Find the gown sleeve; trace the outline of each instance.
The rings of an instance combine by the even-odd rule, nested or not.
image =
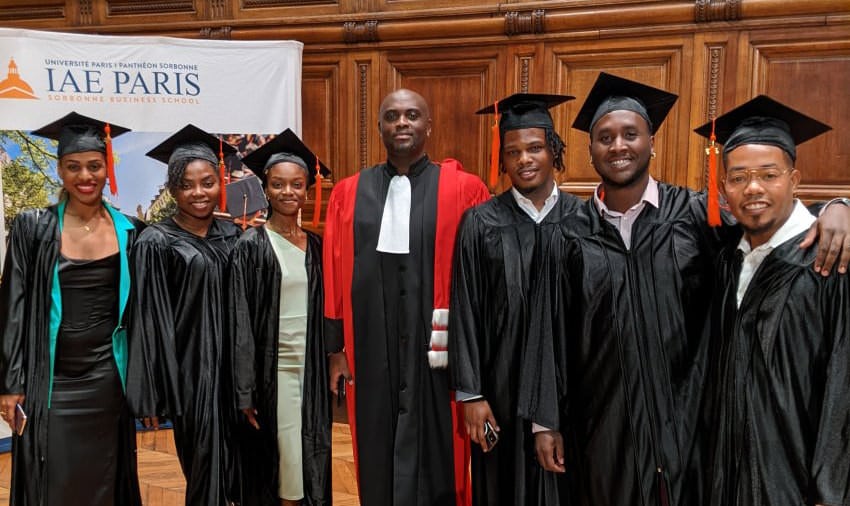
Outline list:
[[[15,217],[9,237],[0,286],[0,335],[2,335],[2,349],[0,349],[0,377],[3,381],[1,394],[15,394],[24,392],[25,374],[24,370],[26,315],[27,269],[32,263],[30,257],[30,250],[27,238],[32,232],[28,230],[26,213]]]
[[[164,238],[156,238],[160,240],[140,240],[134,246],[131,256],[133,279],[130,325],[128,335],[128,371],[127,396],[130,407],[137,416],[149,416],[160,415],[181,416],[179,396],[179,374],[175,343],[174,317],[169,287],[169,252]],[[155,231],[149,227],[143,234]]]
[[[820,419],[811,467],[811,477],[814,503],[830,506],[847,505],[850,501],[850,342],[850,279],[845,276],[831,276],[827,283],[838,288],[828,291],[821,304],[830,309],[824,316],[826,322],[830,322],[830,335],[825,336],[832,345],[831,353],[825,373],[825,379]]]
[[[452,337],[452,346],[449,346],[449,368],[452,389],[468,394],[477,395],[482,394],[481,381],[481,352],[478,341],[486,330],[482,320],[485,316],[480,309],[483,297],[479,274],[481,266],[478,238],[480,233],[475,210],[468,210],[461,222],[456,240],[450,298],[449,325],[449,333]]]
[[[343,263],[341,242],[342,238],[342,211],[345,197],[344,193],[348,190],[347,179],[335,187],[329,199],[323,241],[324,310],[325,321],[324,326],[324,333],[325,347],[328,353],[341,351],[344,347],[343,324],[343,292],[344,288],[342,267]]]
[[[258,288],[255,282],[257,277],[251,275],[257,270],[250,253],[254,244],[244,238],[239,240],[231,253],[229,263],[227,289],[229,300],[228,307],[230,307],[229,328],[233,349],[233,375],[236,409],[245,409],[254,407],[253,395],[256,389],[255,350],[254,328],[249,300],[258,303],[256,296]]]
[[[567,315],[568,309],[565,305],[573,300],[567,272],[563,267],[565,239],[557,224],[541,229],[541,233],[552,234],[545,248],[539,248],[540,253],[533,264],[540,266],[532,286],[529,332],[522,362],[518,408],[521,417],[549,429],[560,430],[560,417],[565,408],[563,404],[567,396],[567,374],[565,344],[568,338]]]

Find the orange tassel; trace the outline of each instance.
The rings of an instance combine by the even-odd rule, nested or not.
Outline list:
[[[709,226],[714,227],[720,226],[721,222],[719,202],[718,175],[717,158],[719,151],[716,145],[715,126],[714,120],[712,120],[712,129],[710,137],[710,143],[707,152],[709,158],[708,163],[708,195],[707,210],[708,214],[707,219]]]
[[[110,192],[113,196],[117,195],[118,190],[116,177],[115,176],[114,157],[113,152],[111,134],[111,128],[108,122],[106,123],[104,128],[106,151],[107,176],[109,182]]]
[[[495,115],[495,121],[492,127],[491,155],[489,177],[489,184],[492,190],[498,185],[499,173],[500,145],[500,135],[499,130],[500,116],[498,108],[498,101],[496,101],[494,105]]]
[[[321,218],[322,198],[322,176],[318,157],[316,157],[316,161],[315,170],[316,168],[315,195],[314,212],[312,226],[317,229]]]
[[[221,186],[220,196],[219,203],[219,208],[221,212],[226,212],[226,194],[225,187],[226,183],[225,176],[226,168],[224,160],[223,147],[223,142],[221,137],[219,136],[220,145],[219,148],[219,167]]]

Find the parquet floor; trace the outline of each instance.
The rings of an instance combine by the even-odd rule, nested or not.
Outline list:
[[[185,483],[176,456],[171,430],[162,430],[141,433],[137,435],[139,475],[143,504],[147,506],[183,506]],[[356,483],[349,426],[345,424],[335,423],[333,427],[332,447],[333,496],[335,506],[360,506],[356,494]],[[0,506],[8,506],[11,465],[10,453],[0,455]]]

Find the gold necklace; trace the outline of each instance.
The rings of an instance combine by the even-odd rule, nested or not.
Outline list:
[[[97,228],[97,224],[90,226],[93,221],[100,217],[101,213],[99,210],[94,216],[84,223],[79,216],[66,212],[66,215],[72,217],[81,223],[81,225],[71,226],[71,228],[83,228],[88,234]]]

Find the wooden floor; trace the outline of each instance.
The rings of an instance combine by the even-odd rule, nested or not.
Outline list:
[[[141,433],[137,435],[138,447],[139,478],[143,503],[146,506],[183,506],[185,483],[176,456],[171,430],[161,430]],[[360,506],[357,499],[351,440],[348,425],[335,423],[333,429],[332,447],[333,457],[333,499],[335,506]],[[0,506],[8,506],[10,475],[10,453],[0,455]]]

